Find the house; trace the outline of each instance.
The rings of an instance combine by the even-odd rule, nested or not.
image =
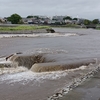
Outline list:
[[[65,16],[54,16],[53,15],[52,20],[56,20],[63,21],[63,20]]]
[[[68,24],[73,24],[73,20],[65,19],[65,23]]]
[[[58,24],[62,24],[66,22],[63,20],[65,16],[53,16],[52,19],[52,23]]]
[[[22,22],[25,24],[32,24],[33,22],[33,18],[22,18]]]
[[[51,23],[51,19],[46,16],[33,16],[33,18],[22,18],[22,22],[25,24],[47,24]]]
[[[7,23],[7,19],[5,18],[0,18],[0,23],[4,23],[3,24]]]
[[[83,24],[84,24],[84,19],[80,18],[78,18],[76,22],[76,24],[80,25]]]
[[[51,22],[52,20],[46,16],[39,16],[40,21],[39,19],[40,23],[41,24],[51,24]]]

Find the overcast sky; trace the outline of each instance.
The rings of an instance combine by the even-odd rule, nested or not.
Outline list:
[[[44,15],[48,16],[59,15],[68,15],[73,17],[86,18],[90,19],[99,18],[100,20],[100,0],[0,0],[0,17],[7,17],[11,15],[12,14],[16,13],[22,16],[23,17],[27,17],[29,15]]]

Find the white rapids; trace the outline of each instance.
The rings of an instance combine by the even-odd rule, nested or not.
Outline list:
[[[34,33],[32,34],[0,34],[0,38],[5,38],[18,37],[34,37],[32,38],[39,37],[65,37],[78,35],[75,33],[69,33],[65,34],[57,33]]]

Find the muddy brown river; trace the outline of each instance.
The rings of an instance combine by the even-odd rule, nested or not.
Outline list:
[[[44,58],[44,62],[41,62],[43,64],[38,64],[39,62],[34,62],[39,66],[43,68],[45,66],[46,71],[36,72],[26,68],[26,63],[29,63],[29,58],[23,58],[24,60],[20,57],[20,62],[22,62],[19,66],[11,68],[1,68],[0,71],[1,75],[0,76],[0,96],[1,100],[60,100],[99,100],[100,96],[99,97],[100,88],[99,90],[100,85],[99,78],[99,73],[96,73],[95,75],[83,82],[77,87],[75,87],[72,91],[70,88],[70,91],[64,95],[59,96],[59,98],[51,99],[53,98],[50,99],[50,97],[57,93],[71,84],[77,79],[87,75],[88,73],[93,71],[94,70],[99,66],[100,56],[100,30],[90,29],[80,29],[60,28],[55,28],[53,29],[57,32],[55,33],[44,33],[22,34],[0,34],[0,62],[7,63],[7,61],[5,61],[5,57],[8,57],[9,55],[21,52],[23,55],[42,54]],[[72,67],[72,69],[68,69],[64,68],[67,66]],[[59,69],[60,68],[64,69],[63,70]],[[57,66],[61,66],[59,68]]]

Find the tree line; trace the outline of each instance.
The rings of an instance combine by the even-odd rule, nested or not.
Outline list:
[[[13,24],[19,24],[23,23],[21,19],[23,18],[18,14],[13,14],[9,17],[7,17],[7,20],[11,22]],[[86,25],[95,24],[99,24],[100,20],[99,22],[99,19],[95,19],[91,21],[92,20],[86,19],[85,18],[83,24]],[[72,18],[69,16],[67,16],[62,19],[64,20],[76,20],[77,22],[78,18]],[[27,18],[33,18],[33,16],[27,16]],[[40,18],[38,16],[34,16],[38,19]]]

